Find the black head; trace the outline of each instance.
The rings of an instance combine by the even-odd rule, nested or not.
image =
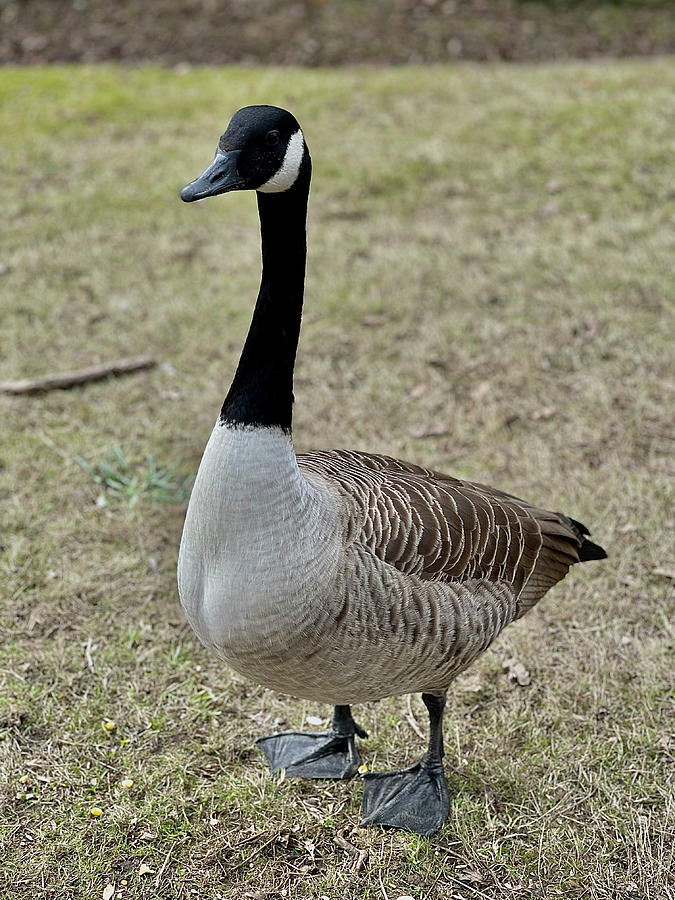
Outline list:
[[[266,193],[279,193],[290,189],[297,182],[302,170],[308,170],[310,164],[309,155],[302,132],[295,118],[288,111],[272,106],[249,106],[241,109],[234,115],[226,131],[220,139],[213,163],[194,181],[182,189],[181,197],[186,203],[235,190],[253,189]]]

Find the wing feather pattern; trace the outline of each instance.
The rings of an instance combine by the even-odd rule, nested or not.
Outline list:
[[[377,557],[404,573],[417,576],[426,581],[461,582],[477,578],[511,584],[518,599],[518,615],[522,615],[580,559],[579,552],[585,539],[578,523],[530,504],[514,496],[482,484],[465,481],[407,462],[385,456],[354,451],[326,450],[297,455],[301,470],[327,480],[338,489],[348,508],[347,542],[359,542]]]

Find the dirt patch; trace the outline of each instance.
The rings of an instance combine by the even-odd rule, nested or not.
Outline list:
[[[0,63],[35,63],[62,61],[85,62],[153,60],[172,65],[182,63],[207,64],[243,63],[326,66],[354,63],[396,64],[459,60],[508,60],[521,61],[663,54],[675,51],[675,18],[669,3],[591,3],[575,4],[523,3],[512,0],[382,0],[367,3],[348,0],[171,0],[104,2],[100,0],[22,0],[0,4]]]

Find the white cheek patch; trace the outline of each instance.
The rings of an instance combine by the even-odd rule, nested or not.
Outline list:
[[[284,159],[281,166],[271,178],[256,190],[263,192],[280,192],[290,189],[297,179],[304,154],[304,136],[299,128],[289,139]]]

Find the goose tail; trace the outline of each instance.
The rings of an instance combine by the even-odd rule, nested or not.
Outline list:
[[[577,536],[580,542],[578,551],[579,562],[583,562],[593,560],[599,560],[607,558],[607,554],[604,548],[589,539],[590,532],[584,524],[559,512],[556,514],[562,522],[572,529]]]

